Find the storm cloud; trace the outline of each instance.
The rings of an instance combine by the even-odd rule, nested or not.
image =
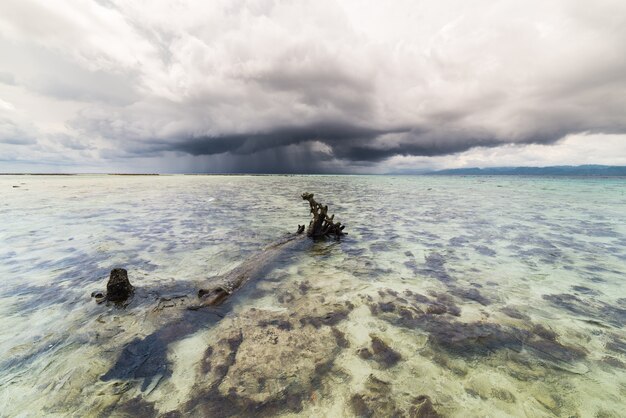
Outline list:
[[[573,2],[567,0],[543,1],[400,1],[389,4],[372,1],[186,1],[75,1],[9,0],[0,4],[0,109],[2,120],[0,152],[24,160],[37,158],[54,161],[56,154],[90,166],[133,166],[135,160],[151,171],[329,172],[391,172],[399,158],[428,167],[427,159],[445,167],[445,159],[476,150],[516,150],[536,145],[563,146],[571,136],[585,137],[610,153],[621,136],[626,142],[626,24],[626,2],[609,0]],[[498,165],[496,158],[485,164]]]

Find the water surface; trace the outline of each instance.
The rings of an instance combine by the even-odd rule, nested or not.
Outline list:
[[[238,416],[407,416],[435,411],[442,416],[621,416],[626,408],[626,289],[626,179],[489,177],[295,176],[0,176],[0,416]],[[298,196],[304,191],[314,192],[347,227],[346,239],[306,244],[284,254],[263,279],[249,285],[226,305],[215,311],[176,311],[177,296],[192,298],[197,289],[308,219],[308,206]],[[127,308],[96,304],[89,294],[104,288],[109,270],[124,266],[138,291]]]

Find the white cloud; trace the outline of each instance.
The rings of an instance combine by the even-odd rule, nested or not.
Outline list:
[[[11,111],[15,109],[15,108],[13,104],[7,101],[0,99],[0,110],[7,111]]]
[[[593,164],[626,166],[626,135],[601,135],[597,134],[587,135],[570,135],[555,144],[546,145],[542,144],[519,145],[511,144],[488,148],[479,147],[450,156],[428,157],[400,156],[391,158],[378,168],[378,172],[395,172],[410,171],[416,168],[434,170],[446,168],[495,167],[506,167],[533,166],[542,167],[560,165],[578,165]]]

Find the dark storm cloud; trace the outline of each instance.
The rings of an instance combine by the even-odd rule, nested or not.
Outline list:
[[[265,150],[299,144],[304,142],[317,141],[328,145],[334,149],[337,144],[362,141],[367,142],[383,134],[402,132],[408,132],[406,128],[384,131],[375,129],[334,123],[330,122],[301,127],[279,127],[268,132],[258,133],[227,135],[216,137],[203,137],[186,139],[176,143],[168,142],[163,144],[165,150],[186,152],[192,155],[209,155],[227,152],[242,155],[257,153]]]
[[[178,142],[167,141],[163,142],[151,141],[151,146],[143,150],[152,152],[159,151],[175,151],[187,153],[195,156],[228,153],[235,155],[245,155],[258,153],[266,150],[315,141],[327,145],[335,157],[351,161],[376,162],[395,155],[438,156],[463,151],[475,146],[495,146],[501,144],[501,140],[484,138],[447,138],[447,141],[420,140],[417,136],[428,134],[402,127],[394,129],[382,130],[330,123],[326,124],[322,123],[318,126],[294,127],[281,127],[269,132],[193,138],[184,139]],[[399,135],[400,143],[388,144],[383,141],[378,145],[372,142],[389,134]],[[135,152],[142,152],[141,146]]]
[[[311,143],[306,142],[295,145],[291,145],[259,151],[252,154],[226,154],[213,157],[210,161],[220,160],[218,166],[211,162],[203,166],[200,171],[251,173],[285,174],[294,173],[310,174],[317,173],[335,173],[346,172],[350,170],[341,170],[331,164],[327,166],[326,164],[332,161],[332,157],[326,153],[319,150]]]
[[[438,156],[451,154],[461,152],[477,146],[496,146],[501,144],[501,141],[493,139],[479,138],[480,139],[464,137],[462,141],[433,142],[423,141],[416,139],[411,142],[405,142],[397,145],[387,146],[383,145],[378,147],[368,146],[366,141],[364,144],[354,143],[338,143],[333,146],[334,154],[339,158],[351,161],[359,161],[378,162],[394,156]]]
[[[424,129],[401,127],[393,129],[381,130],[328,122],[302,127],[281,127],[268,132],[182,139],[178,141],[151,141],[150,146],[140,145],[133,151],[139,153],[169,151],[181,152],[196,156],[229,153],[237,160],[238,156],[262,153],[267,150],[292,146],[291,151],[296,150],[298,145],[314,141],[328,146],[329,154],[316,154],[315,159],[325,155],[326,159],[335,158],[350,164],[369,163],[377,163],[394,156],[443,156],[458,153],[477,147],[497,147],[507,142],[506,138],[491,136],[489,131],[478,129],[458,132],[453,129],[442,127],[431,131]],[[527,136],[517,138],[511,142],[526,144],[553,144],[571,132],[577,132],[578,126],[573,122],[559,126],[538,127]],[[246,170],[249,163],[248,159],[240,158],[240,169]],[[281,159],[277,159],[274,163],[279,173],[286,169],[281,166]],[[281,148],[280,155],[288,158],[289,151]],[[309,166],[313,166],[314,162],[309,161]],[[285,157],[284,161],[291,160]]]

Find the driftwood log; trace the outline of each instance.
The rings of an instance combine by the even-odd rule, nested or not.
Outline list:
[[[249,258],[238,266],[225,274],[211,279],[208,286],[200,289],[198,293],[199,303],[192,302],[183,303],[188,309],[195,310],[208,306],[216,306],[221,304],[234,293],[250,281],[261,278],[272,266],[275,260],[281,255],[303,243],[309,241],[305,238],[319,239],[332,236],[338,238],[345,235],[344,231],[345,226],[333,221],[334,215],[328,216],[328,206],[315,202],[313,193],[305,193],[301,195],[302,199],[308,201],[312,218],[305,233],[305,225],[298,225],[297,231],[280,238]],[[92,296],[99,303],[104,301],[123,302],[133,294],[133,287],[129,282],[126,270],[122,269],[113,269],[111,273],[111,277],[107,285],[107,293],[93,292]]]
[[[188,309],[196,309],[206,306],[219,305],[232,294],[251,280],[258,278],[265,272],[280,255],[296,246],[306,237],[316,239],[333,236],[338,238],[346,234],[343,232],[345,225],[333,221],[334,215],[328,217],[328,206],[320,204],[314,200],[314,194],[305,192],[301,196],[303,200],[308,200],[310,207],[310,212],[313,217],[304,235],[304,225],[298,225],[297,233],[287,235],[264,248],[261,252],[257,253],[229,272],[212,280],[211,286],[198,290],[198,296],[201,301],[199,305],[192,305]]]
[[[297,233],[288,235],[276,241],[259,252],[253,255],[237,267],[223,275],[211,280],[211,285],[198,291],[198,296],[201,302],[200,304],[190,306],[189,309],[196,309],[206,306],[219,305],[233,293],[239,289],[245,284],[251,280],[257,279],[261,277],[281,254],[297,245],[305,236]]]

